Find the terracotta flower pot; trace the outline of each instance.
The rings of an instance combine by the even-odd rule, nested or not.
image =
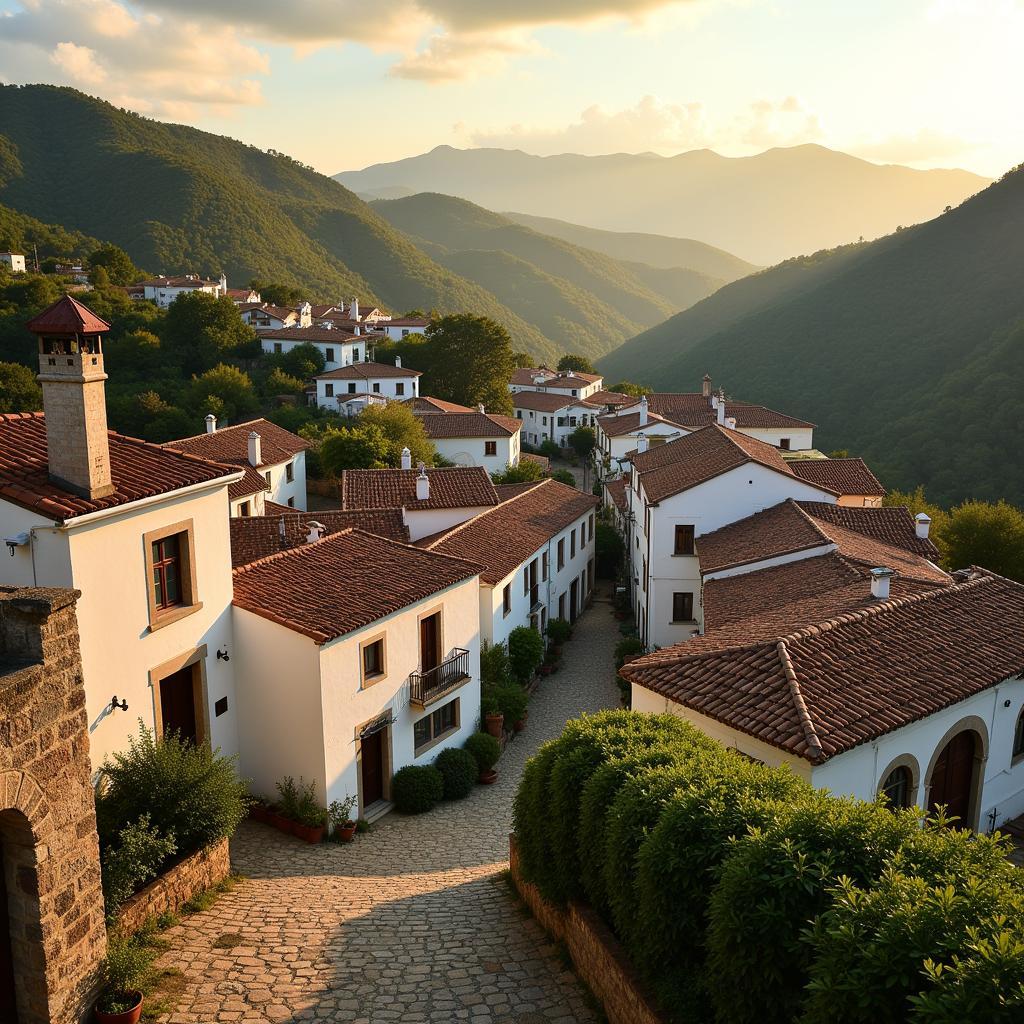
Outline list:
[[[497,779],[497,772],[493,769],[481,770],[478,778],[479,784],[488,785],[495,783]]]
[[[356,822],[349,821],[337,827],[338,836],[341,842],[349,843],[353,841],[357,828]]]
[[[513,729],[515,733],[519,733],[525,729],[526,725],[527,716],[525,713],[522,718],[513,723]]]
[[[504,721],[503,714],[487,714],[485,720],[486,731],[496,738],[501,738],[503,730],[503,723]]]
[[[278,812],[268,808],[267,815],[267,824],[286,834],[292,834],[292,821]]]
[[[310,844],[317,844],[322,842],[325,830],[325,826],[321,825],[317,826],[310,826],[295,822],[293,825],[293,832],[297,837]]]
[[[141,1017],[143,1005],[143,993],[134,991],[133,995],[137,996],[137,1004],[131,1009],[121,1013],[106,1013],[96,1008],[94,1012],[97,1024],[138,1024]]]

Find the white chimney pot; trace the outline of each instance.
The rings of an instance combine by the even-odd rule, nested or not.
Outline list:
[[[395,357],[395,364],[396,368],[402,368],[402,359],[400,355]]]
[[[871,579],[871,592],[872,598],[880,600],[888,600],[890,596],[890,582],[895,573],[890,568],[879,567],[874,568],[870,571]]]
[[[921,539],[927,539],[929,535],[931,519],[928,515],[922,512],[915,516],[915,528],[916,536]]]
[[[416,480],[416,497],[418,501],[425,501],[429,500],[430,494],[430,482],[423,462],[419,462],[419,474]]]
[[[321,539],[326,529],[323,524],[316,521],[313,521],[308,524],[309,532],[306,539],[306,543],[315,543]]]
[[[258,432],[253,431],[249,434],[248,441],[248,460],[251,466],[258,467],[262,464],[262,454],[261,437]]]
[[[726,425],[726,408],[724,398],[724,396],[720,396],[716,404],[717,422],[720,425]]]
[[[648,422],[648,402],[646,396],[643,396],[640,401],[639,418],[639,426],[646,426]]]
[[[206,433],[214,433],[217,428],[217,419],[215,415],[210,413],[205,416]]]
[[[645,434],[640,433],[637,438],[637,453],[644,453],[648,451],[649,447],[649,440]]]
[[[412,468],[411,455],[411,450],[407,447],[403,447],[401,454],[401,468],[404,470],[409,470]]]
[[[478,403],[477,410],[479,413],[484,414],[485,412],[485,405],[482,403]]]

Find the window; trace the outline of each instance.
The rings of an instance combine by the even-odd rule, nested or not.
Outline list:
[[[557,570],[564,568],[565,560],[565,540],[563,538],[558,541],[557,550]]]
[[[562,427],[566,426],[566,417],[560,415],[557,419],[557,426]]]
[[[288,483],[294,482],[294,462],[289,462],[285,468],[285,478]]]
[[[571,393],[572,397],[577,397],[577,390],[572,388]]]
[[[530,571],[528,566],[524,566],[523,574],[523,591],[524,595],[529,595],[530,589]]]
[[[594,514],[590,514],[588,522],[588,540],[592,542],[594,539],[595,517]]]
[[[188,520],[147,534],[143,536],[150,630],[156,629],[198,610],[202,605],[196,598],[196,585],[194,567],[194,541],[192,520]],[[246,514],[240,507],[240,514]]]
[[[271,471],[267,470],[263,475],[266,482],[268,486],[272,485]]]
[[[576,554],[576,531],[572,530],[569,535],[570,543],[570,558],[574,558]]]
[[[288,507],[295,508],[295,496],[287,498],[287,503]]]
[[[542,575],[541,577],[542,581],[547,581],[549,568],[549,556],[546,550],[542,555]]]
[[[411,332],[407,329],[402,329],[401,332],[401,336],[402,338],[406,338],[410,333]]]
[[[428,714],[414,724],[414,747],[417,754],[432,746],[458,729],[460,724],[459,699],[456,698]]]
[[[329,398],[334,397],[334,384],[329,382],[325,384],[325,397]]]
[[[405,386],[404,382],[396,382],[395,386],[395,390],[396,396],[404,396],[405,392]]]
[[[325,358],[326,362],[334,362],[335,360],[334,348],[328,346],[325,351]]]
[[[245,501],[240,504],[238,508],[238,515],[241,517],[249,517],[251,514],[251,506],[249,501]]]
[[[881,786],[880,793],[886,797],[893,808],[909,808],[911,804],[912,776],[909,767],[900,764],[888,774]]]
[[[542,423],[543,427],[548,425],[548,420],[547,416],[543,416],[542,419]]]
[[[785,450],[790,450],[791,444],[791,438],[781,438],[779,445],[780,449]]]
[[[645,557],[642,562],[643,568],[643,589],[646,591],[648,588],[649,577],[648,576],[648,565]]]
[[[523,418],[522,414],[522,410],[517,409],[515,412],[516,412],[516,418],[520,420],[524,419]]]
[[[374,382],[372,385],[372,393],[379,393],[381,387],[379,382]]]
[[[180,539],[175,535],[152,543],[154,598],[157,609],[163,610],[180,605],[182,601]],[[248,514],[248,503],[244,503],[244,514]]]
[[[274,354],[281,354],[283,350],[283,345],[279,342],[274,342]]]
[[[674,555],[694,555],[694,525],[676,525],[675,530],[675,540]]]
[[[357,385],[353,382],[348,384],[348,394],[355,394]]]
[[[564,592],[559,598],[558,603],[558,617],[565,620],[566,614],[566,596]]]
[[[511,613],[512,606],[511,591],[511,584],[506,584],[503,589],[503,616],[506,617]]]
[[[1017,717],[1012,750],[1012,754],[1013,758],[1024,758],[1024,708]]]
[[[675,623],[693,621],[693,592],[675,592],[673,595],[673,612],[672,621]]]
[[[381,636],[361,644],[362,660],[362,679],[364,687],[380,680],[385,674],[385,638]]]
[[[352,359],[353,363],[360,361],[360,351],[358,347],[353,348],[352,355]]]
[[[497,453],[497,441],[485,441],[485,456],[495,456]]]

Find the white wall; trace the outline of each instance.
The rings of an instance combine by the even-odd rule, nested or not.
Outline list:
[[[431,439],[439,454],[449,461],[462,466],[483,466],[490,474],[504,471],[507,465],[518,465],[519,458],[520,432],[508,437],[441,439]],[[497,454],[492,457],[485,454],[485,441],[495,441]]]
[[[261,346],[265,353],[286,353],[303,344],[312,344],[321,351],[325,358],[325,370],[332,370],[364,360],[367,347],[367,339],[361,336],[352,337],[339,331],[339,340],[334,342],[274,339],[272,329],[261,337]],[[334,357],[328,359],[329,354]]]
[[[597,412],[590,407],[579,405],[570,405],[554,412],[544,412],[516,407],[513,398],[514,415],[523,421],[523,426],[521,436],[531,444],[537,446],[550,439],[562,447],[567,447],[567,438],[578,426],[588,426],[596,429]]]
[[[364,392],[372,394],[379,394],[382,398],[404,400],[418,395],[418,376],[412,375],[406,377],[384,377],[353,381],[345,380],[326,380],[320,377],[316,378],[316,402],[319,408],[336,411],[338,407],[338,399],[354,393]],[[355,385],[355,392],[350,392],[349,385]],[[399,394],[399,383],[404,390]]]
[[[243,513],[243,506],[248,506],[247,513],[248,517],[265,515],[265,504],[269,492],[262,491],[247,496],[230,500],[230,517],[241,517]]]
[[[449,529],[489,509],[491,506],[459,507],[458,508],[418,510],[406,507],[405,512],[405,519],[410,531],[410,539],[414,542],[420,539]]]
[[[629,471],[632,464],[626,459],[627,454],[638,448],[641,433],[649,442],[653,438],[665,439],[657,443],[667,443],[686,435],[689,432],[674,425],[656,421],[649,421],[647,425],[629,434],[610,436],[599,427],[597,429],[597,446],[595,450],[595,460],[600,466],[605,458],[610,459],[609,474],[613,476],[618,475],[620,470]]]
[[[306,483],[305,451],[300,451],[290,460],[281,463],[263,467],[262,472],[271,474],[270,490],[265,496],[270,500],[282,505],[289,505],[289,498],[294,498],[294,508],[304,511],[307,506]],[[289,483],[287,479],[287,466],[292,464],[293,480]]]
[[[769,428],[737,427],[738,432],[763,441],[777,447],[781,447],[783,440],[789,439],[789,450],[796,451],[813,449],[813,427],[791,427]]]

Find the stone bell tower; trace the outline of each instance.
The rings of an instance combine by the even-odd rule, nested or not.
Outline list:
[[[39,380],[42,389],[47,435],[49,474],[52,481],[62,488],[90,499],[104,498],[115,490],[111,475],[104,383],[107,378],[104,369],[101,337],[111,326],[69,295],[62,298],[26,325],[39,339]]]

